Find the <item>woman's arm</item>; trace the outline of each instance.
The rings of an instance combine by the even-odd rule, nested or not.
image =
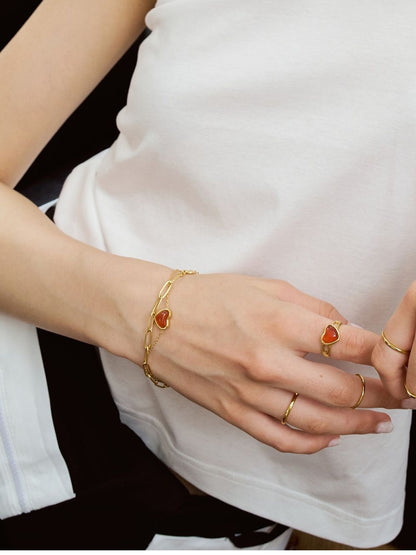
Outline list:
[[[0,54],[0,181],[10,186],[14,186],[49,140],[62,124],[107,73],[144,29],[144,19],[147,12],[154,4],[156,0],[44,0],[21,29]]]
[[[154,0],[44,0],[0,55],[0,309],[41,326],[86,341],[107,345],[106,337],[112,342],[113,335],[103,315],[113,313],[110,307],[111,283],[117,281],[110,268],[121,269],[129,260],[110,256],[73,240],[63,234],[30,202],[16,192],[11,190],[55,132],[118,60],[144,29],[144,19],[147,12],[155,4]],[[146,288],[137,275],[139,289],[145,292]],[[146,271],[139,274],[148,283]]]
[[[10,188],[14,186],[59,127],[112,67],[144,29],[144,19],[155,0],[44,0],[0,55],[0,309],[26,320],[73,337],[94,343],[107,344],[105,337],[114,337],[102,315],[111,313],[109,282],[114,283],[106,254],[70,239],[58,230],[34,205]],[[118,259],[113,268],[123,267],[122,261]]]
[[[24,197],[4,184],[0,184],[0,310],[42,327],[83,341],[102,346],[114,353],[142,362],[142,331],[146,326],[147,313],[151,308],[152,299],[157,295],[159,284],[168,278],[170,269],[158,265],[109,254],[73,239],[62,232],[34,205]],[[123,312],[127,303],[134,303],[136,320],[129,315],[128,319],[131,329],[127,329],[126,316]]]

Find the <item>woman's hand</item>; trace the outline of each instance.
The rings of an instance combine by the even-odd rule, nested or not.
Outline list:
[[[406,391],[406,386],[409,392],[416,394],[416,343],[415,339],[416,325],[416,280],[410,286],[401,302],[387,323],[384,329],[384,338],[380,336],[374,348],[372,356],[372,363],[379,373],[387,391],[398,400],[404,400],[401,406],[405,408],[416,408],[416,400],[411,398]]]
[[[320,353],[320,336],[325,326],[335,320],[346,321],[330,306],[301,293],[286,283],[236,275],[197,275],[177,280],[171,293],[172,323],[150,355],[149,360],[153,373],[183,395],[205,407],[262,441],[284,451],[311,453],[327,446],[341,434],[372,433],[391,429],[389,416],[378,412],[351,409],[362,391],[359,378],[326,364],[308,361],[304,357],[309,352]],[[79,242],[62,233],[28,201],[7,187],[0,186],[0,310],[46,329],[100,346],[139,365],[143,362],[143,337],[150,311],[160,288],[170,275],[169,269],[159,265],[109,254]],[[341,329],[341,341],[332,346],[331,357],[368,365],[378,336],[344,324]],[[400,404],[385,392],[379,379],[368,379],[362,407],[395,407]],[[285,427],[280,422],[295,392],[299,393]],[[35,242],[28,242],[27,236],[36,238]]]
[[[361,364],[371,364],[371,355],[379,337],[369,331],[346,325],[346,321],[332,306],[302,293],[287,283],[238,275],[214,274],[186,277],[177,281],[170,295],[172,318],[170,327],[163,335],[149,358],[153,374],[186,397],[205,407],[263,442],[285,452],[312,453],[336,443],[340,434],[357,434],[386,432],[392,429],[388,415],[375,411],[350,409],[360,397],[362,386],[360,378],[327,364],[309,361],[304,357],[309,353],[321,353],[320,337],[325,326],[335,320],[342,320],[341,340],[332,346],[331,357]],[[382,407],[397,408],[400,404],[385,391],[380,380],[367,377],[365,395],[360,407]],[[288,427],[280,422],[295,392],[300,394],[288,417]]]

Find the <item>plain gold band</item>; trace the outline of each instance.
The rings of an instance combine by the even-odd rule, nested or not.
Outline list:
[[[285,425],[292,409],[299,394],[298,393],[294,393],[294,394],[291,401],[288,406],[282,418],[281,423],[283,425]]]
[[[416,399],[416,395],[410,392],[406,384],[404,384],[404,385],[406,392],[410,398]]]
[[[392,342],[388,340],[385,334],[384,329],[381,334],[382,337],[386,345],[393,350],[402,354],[407,355],[410,353],[410,350],[408,350],[402,349],[393,344]]]
[[[362,388],[360,396],[357,402],[350,408],[355,409],[359,407],[364,397],[365,393],[365,381],[364,377],[360,374],[356,374],[359,378],[361,380]]]

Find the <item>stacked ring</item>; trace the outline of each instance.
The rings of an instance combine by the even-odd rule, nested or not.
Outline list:
[[[386,336],[384,330],[383,330],[381,334],[383,340],[386,345],[391,349],[401,354],[408,355],[410,354],[410,350],[400,348],[390,341]],[[411,398],[416,399],[416,395],[411,392],[408,388],[406,384],[404,384],[404,387],[409,398]]]
[[[381,334],[383,340],[388,347],[393,350],[399,353],[406,355],[410,354],[410,350],[403,349],[397,346],[390,341],[386,336],[384,330],[383,330]]]
[[[404,385],[406,392],[410,398],[416,399],[416,395],[411,392],[408,388],[406,384],[404,384]]]
[[[294,405],[296,400],[299,395],[298,393],[294,393],[292,399],[287,408],[282,418],[281,423],[282,425],[286,425],[289,415]]]
[[[359,399],[357,401],[353,406],[350,407],[353,409],[355,409],[359,407],[364,397],[365,393],[365,381],[364,377],[360,374],[356,374],[359,378],[361,380],[362,388]]]

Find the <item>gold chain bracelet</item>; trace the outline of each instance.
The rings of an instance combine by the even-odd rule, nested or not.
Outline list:
[[[145,333],[144,342],[144,354],[143,369],[146,376],[152,381],[154,385],[161,388],[165,388],[169,387],[166,383],[157,378],[152,372],[148,361],[150,353],[157,343],[163,331],[168,329],[172,315],[169,305],[169,294],[173,285],[178,279],[188,275],[194,275],[199,273],[192,270],[174,270],[171,275],[168,281],[166,281],[159,292],[158,297],[153,307],[148,321],[148,325]],[[158,335],[154,341],[153,334],[154,324],[158,330]],[[163,300],[165,304],[164,308],[159,308]]]

